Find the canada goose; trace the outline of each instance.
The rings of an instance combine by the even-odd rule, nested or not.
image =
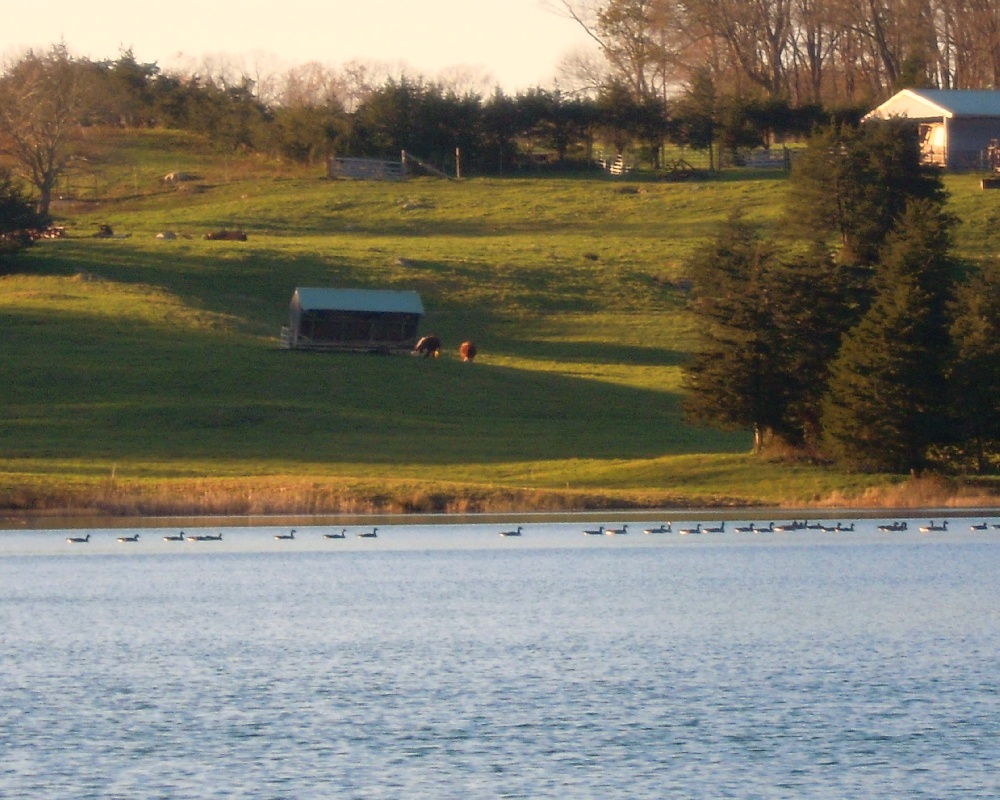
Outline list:
[[[936,525],[932,519],[928,525],[919,527],[920,532],[943,532],[947,531],[948,521],[944,520],[940,525]]]
[[[747,526],[737,526],[734,528],[735,532],[744,533],[752,533],[757,531],[753,522],[752,522]]]
[[[362,532],[356,535],[360,538],[377,538],[377,527],[375,527],[369,532]]]
[[[118,537],[117,540],[120,543],[131,543],[138,542],[139,538],[139,534],[135,533],[134,535],[128,536]]]
[[[699,522],[695,528],[682,529],[678,530],[681,535],[702,534],[701,525]]]
[[[522,526],[518,526],[516,530],[501,531],[499,535],[502,537],[520,537],[522,534]]]
[[[628,533],[628,528],[627,524],[619,528],[613,528],[605,529],[605,534],[610,536],[619,535],[623,535]]]
[[[602,525],[597,529],[586,529],[582,532],[586,535],[604,535],[604,529]]]
[[[983,523],[970,526],[970,530],[976,531],[983,530],[987,530],[987,523],[983,521]]]
[[[175,535],[168,535],[163,537],[163,541],[183,541],[185,538],[185,534],[183,530],[179,534]]]
[[[906,520],[892,523],[880,525],[878,529],[883,532],[898,532],[907,530],[908,526]]]
[[[703,529],[704,533],[725,533],[725,522],[723,521],[719,526],[715,527],[707,527]]]
[[[89,533],[84,537],[69,537],[65,540],[69,543],[89,543],[90,537]]]
[[[835,527],[835,532],[854,532],[854,523],[852,522],[849,526],[845,526],[838,522]]]
[[[296,529],[292,529],[289,534],[276,534],[273,539],[280,540],[294,540],[295,530]]]
[[[774,532],[775,528],[774,522],[770,521],[767,527],[761,528],[759,527],[755,528],[753,532],[757,533],[761,533]]]
[[[329,539],[342,539],[346,538],[346,529],[343,529],[339,534],[333,533],[324,534],[324,538]]]
[[[644,534],[664,534],[672,532],[672,523],[667,523],[666,525],[662,524],[655,528],[644,529]]]

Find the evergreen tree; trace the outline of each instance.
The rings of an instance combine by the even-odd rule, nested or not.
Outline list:
[[[776,255],[772,244],[763,240],[737,212],[724,224],[714,239],[697,253],[689,265],[694,279],[692,310],[698,320],[703,345],[693,356],[686,369],[686,383],[690,391],[685,410],[691,419],[731,429],[753,428],[756,451],[760,449],[767,435],[782,425],[785,409],[784,390],[779,362],[781,355],[781,336],[773,305],[780,295],[775,269]]]
[[[938,174],[922,167],[915,129],[902,123],[870,121],[857,128],[843,127],[820,131],[811,138],[806,151],[794,164],[789,188],[788,223],[791,232],[815,236],[837,235],[843,248],[842,258],[845,262],[863,265],[875,264],[882,246],[912,199],[924,199],[942,207],[946,197]]]
[[[945,437],[947,400],[944,378],[945,359],[948,349],[946,306],[951,287],[952,266],[948,256],[950,219],[933,202],[915,201],[910,205],[895,231],[888,237],[879,264],[874,301],[858,325],[846,334],[839,353],[831,366],[829,389],[823,404],[822,421],[825,451],[848,466],[869,471],[915,472],[924,468],[927,448]]]
[[[955,440],[960,449],[972,451],[978,472],[983,473],[988,469],[988,449],[996,451],[1000,433],[1000,265],[993,263],[957,287],[952,307],[951,334],[953,349],[949,372],[950,401],[955,423]]]

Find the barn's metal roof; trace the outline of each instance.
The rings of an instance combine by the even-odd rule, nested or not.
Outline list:
[[[302,310],[331,310],[388,313],[405,313],[423,315],[424,310],[419,294],[413,291],[319,288],[299,287],[294,290]]]
[[[1000,117],[1000,90],[948,90],[904,89],[883,103],[867,115],[864,119],[902,117],[914,120],[921,120],[962,117]]]

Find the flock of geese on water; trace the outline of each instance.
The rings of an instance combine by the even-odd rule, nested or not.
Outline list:
[[[754,521],[745,526],[733,526],[730,530],[737,533],[778,533],[811,530],[830,533],[851,532],[855,531],[855,522],[845,525],[840,522],[831,525],[815,522],[793,520],[792,522],[777,525],[772,521],[765,526],[758,526]],[[704,525],[697,523],[694,527],[680,528],[674,531],[671,522],[643,529],[643,534],[649,535],[677,533],[681,535],[719,534],[728,532],[724,521],[716,525]],[[162,536],[164,542],[199,542],[222,541],[223,534],[187,534],[182,531],[175,535]],[[616,536],[629,534],[628,524],[617,528],[600,526],[595,529],[583,529],[583,534],[589,536]],[[948,532],[948,520],[937,523],[932,519],[928,524],[917,527],[921,533]],[[880,532],[902,532],[910,530],[907,520],[877,525]],[[987,531],[990,527],[1000,530],[1000,523],[989,525],[986,521],[970,525],[971,531]],[[522,537],[524,530],[522,525],[514,529],[500,531],[500,537]],[[355,533],[356,538],[377,538],[378,527]],[[347,539],[347,528],[338,533],[324,533],[323,538],[332,540]],[[292,529],[288,534],[275,534],[273,538],[280,541],[295,541],[296,530]],[[117,537],[118,543],[135,543],[139,541],[139,533]],[[85,544],[90,542],[90,533],[83,537],[67,537],[66,542],[73,544]]]
[[[828,525],[818,521],[814,522],[794,520],[784,524],[776,524],[772,521],[765,526],[758,526],[754,521],[745,526],[734,526],[730,530],[737,533],[775,533],[809,530],[821,531],[829,533],[850,532],[855,531],[855,522],[845,525],[840,522]],[[704,525],[697,523],[694,527],[680,528],[675,531],[681,535],[692,535],[725,533],[727,529],[725,520],[717,525]],[[619,528],[599,526],[595,529],[584,529],[583,534],[589,536],[616,536],[629,533],[628,525],[623,525]],[[880,532],[900,532],[909,530],[908,521],[897,521],[877,526]],[[947,520],[937,523],[932,520],[927,525],[919,526],[918,530],[923,533],[936,532],[946,532],[949,524]],[[657,527],[642,529],[646,535],[675,533],[672,523],[668,522]],[[500,531],[500,537],[521,536],[524,529],[520,526],[515,530]],[[970,525],[970,531],[986,531],[990,526],[985,522]],[[1000,529],[1000,524],[993,524],[991,528]]]
[[[166,542],[199,542],[222,541],[223,533],[211,534],[186,534],[183,530],[175,535],[166,535],[161,538]],[[67,537],[66,541],[71,544],[85,544],[90,542],[90,533],[83,537]],[[356,534],[357,538],[377,538],[378,527],[374,527],[370,530],[363,531]],[[273,538],[280,541],[286,541],[295,540],[296,529],[292,529],[288,534],[275,534]],[[135,543],[139,541],[139,533],[128,536],[117,537],[117,543]],[[347,539],[347,528],[338,533],[329,533],[322,535],[326,539]]]

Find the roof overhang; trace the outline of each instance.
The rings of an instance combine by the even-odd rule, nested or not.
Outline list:
[[[303,311],[334,311],[384,313],[399,313],[423,315],[424,310],[419,294],[413,291],[321,288],[300,287],[295,289],[294,297],[297,297],[299,305]]]

